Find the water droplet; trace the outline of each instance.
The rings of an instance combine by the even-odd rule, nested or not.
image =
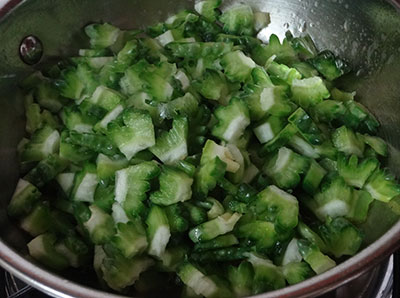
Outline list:
[[[317,7],[319,6],[319,2],[317,1],[315,1],[314,6]]]
[[[347,4],[345,4],[345,9],[349,9],[349,5]]]
[[[289,23],[284,23],[284,25],[283,25],[285,29],[289,29],[290,26]]]
[[[349,24],[347,20],[346,20],[343,25],[343,28],[345,32],[348,32],[349,30],[350,25]]]
[[[314,13],[315,12],[314,9],[309,10],[312,12],[310,13]]]
[[[301,32],[305,32],[307,27],[307,25],[305,21],[302,21],[299,25],[298,31],[299,30]]]
[[[312,28],[314,27],[314,23],[310,23],[309,25],[311,29]]]

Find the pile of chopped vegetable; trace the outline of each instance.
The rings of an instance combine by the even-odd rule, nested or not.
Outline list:
[[[269,15],[242,4],[227,8],[222,14],[219,8],[221,0],[207,0],[196,3],[194,11],[185,10],[143,31],[122,30],[109,24],[92,24],[84,28],[91,47],[79,50],[79,56],[60,60],[57,64],[29,76],[20,84],[26,94],[26,136],[18,147],[22,175],[8,208],[8,214],[33,238],[28,244],[29,254],[40,263],[55,270],[63,270],[69,267],[94,269],[102,285],[117,291],[147,295],[160,288],[165,294],[170,290],[184,297],[220,297],[245,296],[283,288],[329,270],[339,261],[358,252],[363,242],[363,233],[358,226],[366,220],[370,205],[376,200],[387,202],[400,193],[400,187],[384,166],[388,153],[387,144],[376,135],[379,124],[372,114],[349,93],[335,88],[335,80],[350,71],[348,65],[329,51],[318,52],[310,36],[295,37],[288,33],[282,43],[274,34],[266,45],[254,36],[269,23]]]

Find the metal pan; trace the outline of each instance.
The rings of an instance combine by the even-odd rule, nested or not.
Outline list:
[[[75,54],[84,40],[80,29],[86,24],[95,21],[107,21],[123,28],[141,27],[161,20],[183,8],[193,7],[193,1],[181,0],[64,0],[16,0],[8,1],[0,0],[0,200],[0,265],[29,284],[51,295],[58,297],[121,297],[95,290],[96,284],[91,279],[76,272],[64,277],[46,270],[26,258],[25,244],[27,240],[23,234],[8,221],[5,210],[18,178],[16,147],[24,132],[23,104],[15,83],[23,76],[58,56]],[[400,173],[400,16],[394,7],[400,8],[400,0],[394,0],[390,3],[380,0],[252,0],[246,2],[258,9],[271,12],[271,25],[260,36],[266,39],[272,31],[282,37],[288,28],[295,36],[304,32],[311,34],[320,49],[332,49],[339,55],[349,61],[358,72],[347,77],[341,84],[344,89],[357,90],[358,99],[372,111],[382,124],[380,135],[389,142],[391,154],[388,165],[396,174]],[[299,284],[276,291],[256,296],[260,297],[310,297],[327,292],[357,277],[383,260],[400,246],[400,197],[387,204],[375,202],[370,211],[369,219],[364,225],[366,236],[363,251],[333,269]],[[29,66],[21,61],[18,51],[21,40],[28,35],[37,36],[43,43],[44,54],[39,65]],[[234,0],[223,3],[227,6],[238,1]]]

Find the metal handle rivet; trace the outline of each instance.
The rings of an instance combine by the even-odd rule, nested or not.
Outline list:
[[[19,49],[20,56],[23,62],[27,64],[31,65],[35,64],[39,62],[42,56],[43,52],[43,46],[41,41],[36,37],[32,35],[31,35],[24,38],[21,43]]]

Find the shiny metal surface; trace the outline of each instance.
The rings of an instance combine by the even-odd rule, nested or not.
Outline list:
[[[358,278],[338,288],[333,291],[323,295],[317,298],[340,298],[344,297],[361,298],[392,298],[393,274],[393,255],[391,257]]]
[[[320,298],[341,298],[345,297],[360,298],[388,298],[399,297],[393,294],[393,279],[394,259],[393,255],[388,259],[356,279],[332,291],[317,297]],[[46,295],[38,292],[38,291],[22,282],[6,271],[5,271],[0,268],[0,297],[9,298],[30,298],[49,297]]]
[[[123,28],[141,27],[164,19],[180,9],[193,7],[193,1],[181,0],[112,0],[72,0],[66,1],[46,0],[12,1],[0,1],[0,91],[0,208],[0,265],[28,283],[54,296],[61,297],[119,297],[92,289],[97,285],[80,272],[73,272],[63,277],[43,269],[24,257],[26,237],[8,221],[4,209],[12,193],[18,177],[16,154],[16,145],[23,135],[24,123],[22,101],[17,91],[16,81],[35,68],[23,63],[19,58],[18,49],[22,39],[28,35],[37,36],[42,41],[44,50],[42,64],[52,60],[57,56],[74,54],[84,41],[81,29],[87,23],[97,21],[107,21]],[[382,124],[380,135],[390,143],[391,155],[388,166],[399,176],[400,174],[400,16],[392,5],[382,0],[252,0],[245,1],[257,9],[271,13],[271,25],[260,34],[265,38],[273,32],[283,37],[286,30],[290,30],[296,35],[306,32],[311,34],[320,49],[331,49],[350,62],[358,72],[349,75],[341,83],[345,90],[357,90],[358,97],[376,116]],[[360,253],[331,270],[297,285],[256,297],[311,297],[328,291],[354,279],[383,260],[400,245],[400,197],[388,204],[374,202],[369,219],[364,225],[366,236],[365,247]],[[224,6],[228,6],[238,0],[226,0]],[[400,7],[400,0],[391,3]],[[71,280],[87,285],[83,286]]]
[[[31,35],[26,37],[22,40],[22,41],[19,48],[20,56],[21,60],[25,63],[29,65],[32,65],[37,64],[40,60],[43,54],[43,46],[41,42],[37,37]]]

